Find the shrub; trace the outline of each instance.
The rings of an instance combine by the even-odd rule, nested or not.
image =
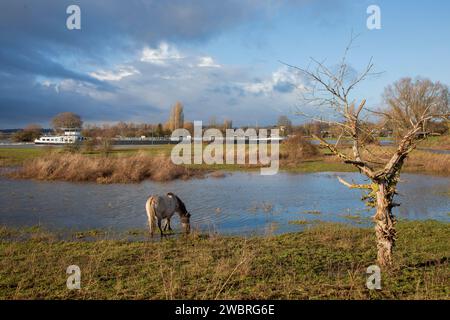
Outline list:
[[[283,142],[280,154],[280,159],[289,164],[294,164],[299,162],[319,156],[320,154],[319,150],[317,146],[313,145],[308,141],[300,136],[295,136],[290,138],[289,138]]]

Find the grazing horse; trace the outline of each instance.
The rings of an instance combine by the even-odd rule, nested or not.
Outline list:
[[[164,231],[168,230],[166,229],[172,230],[170,224],[170,219],[176,211],[180,217],[181,223],[186,233],[190,233],[190,218],[191,214],[187,210],[185,205],[178,196],[172,193],[168,193],[164,196],[154,195],[149,197],[146,203],[146,210],[148,218],[149,227],[151,235],[153,236],[155,224],[156,221],[162,237],[163,235],[163,230],[161,227],[161,223],[163,219],[166,219],[166,223],[164,227]]]

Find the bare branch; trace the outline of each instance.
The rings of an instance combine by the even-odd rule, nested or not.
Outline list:
[[[330,144],[323,139],[315,135],[312,136],[322,142],[320,143],[326,147],[333,153],[344,161],[344,163],[351,164],[357,167],[361,172],[365,173],[368,177],[372,178],[374,176],[374,172],[372,168],[365,162],[356,160],[354,159],[350,159],[348,156],[341,152],[334,146]]]
[[[372,186],[369,184],[352,184],[346,181],[340,177],[338,175],[337,179],[338,177],[339,182],[351,189],[367,189],[372,190]]]

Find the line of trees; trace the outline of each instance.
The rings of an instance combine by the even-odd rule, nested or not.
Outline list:
[[[127,137],[153,136],[157,137],[169,136],[174,129],[184,128],[193,134],[194,124],[184,119],[184,108],[180,101],[171,108],[168,121],[164,124],[132,123],[120,122],[116,124],[105,124],[101,126],[93,125],[84,125],[83,135],[87,137],[101,137],[110,138],[118,136]],[[413,106],[406,111],[402,109],[401,101],[394,97],[400,93],[415,85],[411,79],[403,79],[387,89],[384,94],[384,99],[391,107],[389,111],[390,121],[386,121],[387,114],[377,122],[370,121],[366,119],[360,119],[359,124],[364,127],[364,132],[368,133],[364,139],[366,143],[377,142],[376,137],[386,137],[391,136],[397,139],[401,139],[404,129],[409,123],[409,117],[418,118],[417,106]],[[294,125],[287,115],[280,115],[275,126],[280,129],[280,134],[284,136],[292,135],[309,136],[318,136],[322,138],[339,138],[342,133],[342,126],[331,121],[325,121],[321,118],[312,120],[299,125]],[[83,122],[80,116],[71,112],[63,112],[52,118],[51,123],[55,132],[61,133],[63,129],[72,128],[83,128]],[[31,124],[12,135],[12,141],[31,142],[43,134],[42,126],[35,124]],[[421,131],[436,134],[445,134],[449,132],[450,125],[444,121],[428,121]],[[203,126],[207,128],[214,128],[224,131],[233,128],[233,122],[226,118],[220,124],[214,115]],[[428,80],[422,80],[419,90],[425,91],[433,84]],[[405,99],[414,99],[411,97],[401,97]],[[411,104],[412,100],[403,102]],[[391,119],[400,119],[395,122]]]
[[[11,138],[13,142],[32,142],[36,139],[40,137],[42,135],[43,129],[40,125],[35,124],[31,124],[27,126],[22,130],[18,131],[13,134]]]
[[[324,138],[337,138],[342,134],[341,126],[335,124],[322,119],[311,120],[299,125],[293,125],[290,119],[287,116],[283,115],[278,118],[277,126],[280,130],[280,134],[285,135],[297,135],[311,137],[315,135]],[[372,138],[381,137],[389,137],[397,140],[401,137],[402,131],[402,126],[395,122],[380,118],[378,119],[366,120],[361,119],[361,123],[365,126],[367,132],[371,132]],[[429,121],[423,131],[430,135],[444,135],[450,133],[450,126],[448,122],[444,121]]]

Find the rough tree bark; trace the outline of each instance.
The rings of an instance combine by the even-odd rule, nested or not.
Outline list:
[[[378,190],[376,192],[376,214],[374,215],[376,239],[377,239],[377,260],[380,265],[384,266],[388,266],[392,264],[392,254],[396,239],[395,218],[392,213],[393,203],[393,196],[392,191],[389,190],[389,185],[385,182],[376,185]]]

